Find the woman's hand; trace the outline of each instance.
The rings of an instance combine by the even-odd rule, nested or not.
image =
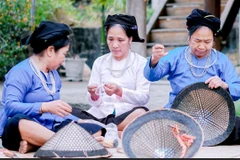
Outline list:
[[[84,120],[79,118],[77,122],[78,123],[84,123]]]
[[[205,81],[205,84],[208,84],[208,87],[212,89],[215,88],[221,87],[226,90],[228,89],[228,84],[223,81],[217,76],[214,76]]]
[[[90,84],[92,85],[88,85],[87,88],[87,89],[91,96],[91,99],[95,101],[99,98],[99,95],[96,94],[96,89],[97,91],[98,85],[96,84]]]
[[[167,55],[169,53],[164,51],[164,46],[160,44],[157,44],[153,46],[152,49],[152,55],[151,62],[151,66],[155,66],[158,62],[161,57],[162,59],[162,57]]]
[[[120,87],[115,83],[105,83],[104,86],[105,91],[107,95],[112,96],[114,94],[118,95],[118,96],[122,97],[122,88]]]
[[[53,114],[55,114],[61,117],[65,117],[66,116],[70,113],[72,112],[72,107],[67,103],[61,100],[54,100],[56,101],[44,102],[42,104],[41,109],[42,113],[45,112],[49,112]]]

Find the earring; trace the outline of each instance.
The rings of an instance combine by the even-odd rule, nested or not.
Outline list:
[[[213,41],[213,48],[216,44],[215,41],[214,43]]]

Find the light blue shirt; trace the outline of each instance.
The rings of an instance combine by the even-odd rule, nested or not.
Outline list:
[[[52,130],[54,122],[61,122],[67,119],[71,119],[77,122],[78,118],[70,114],[63,118],[54,114],[48,113],[39,114],[40,108],[42,103],[60,99],[61,80],[57,70],[52,70],[53,76],[55,80],[56,86],[56,93],[53,95],[48,94],[41,82],[41,81],[33,71],[29,63],[29,59],[26,59],[15,66],[5,75],[5,79],[4,86],[2,94],[2,108],[0,111],[0,134],[1,136],[8,118],[13,116],[17,114],[22,114],[27,115],[31,117],[38,123],[42,125],[51,130]],[[52,87],[49,74],[48,73],[48,77],[41,72],[46,81],[49,88],[51,89]]]
[[[162,57],[154,68],[150,67],[151,56],[148,60],[145,66],[144,71],[144,77],[150,81],[157,81],[166,76],[170,83],[172,90],[169,94],[169,100],[165,107],[166,108],[171,108],[173,101],[176,96],[181,90],[187,86],[197,82],[204,82],[212,76],[216,76],[220,77],[223,81],[227,83],[229,87],[229,91],[231,96],[234,101],[238,100],[240,97],[240,80],[236,72],[234,67],[231,62],[226,55],[218,51],[214,52],[212,51],[210,55],[210,64],[217,60],[211,67],[207,69],[207,71],[205,75],[201,77],[194,77],[190,69],[190,66],[187,61],[185,57],[185,50],[187,46],[183,47],[178,47],[173,50],[169,51],[168,55]],[[207,58],[198,59],[192,55],[192,64],[199,66],[205,66]],[[194,68],[194,73],[199,74],[204,70],[202,69],[198,69]]]

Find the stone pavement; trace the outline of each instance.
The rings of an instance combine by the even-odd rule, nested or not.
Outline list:
[[[73,105],[76,105],[81,104],[81,106],[83,106],[88,103],[87,102],[86,97],[88,80],[84,80],[80,82],[68,81],[64,78],[62,78],[62,83],[63,81],[61,93],[61,99]],[[169,82],[165,79],[164,79],[157,82],[153,82],[151,85],[150,92],[150,100],[148,104],[147,104],[151,111],[152,110],[161,108],[167,103],[168,99],[168,95],[171,89],[169,85]],[[233,146],[224,146],[206,147],[202,147],[194,156],[194,158],[240,158],[240,145],[237,145]],[[112,148],[107,150],[113,155],[109,158],[127,158],[127,156],[123,153],[119,153],[116,148]],[[20,154],[17,152],[17,156],[21,158],[28,158],[33,157],[33,153],[24,154]],[[2,84],[0,84],[0,97],[1,99],[2,89]],[[0,158],[4,158],[4,156],[0,151]],[[120,143],[119,147],[121,147],[121,140]]]

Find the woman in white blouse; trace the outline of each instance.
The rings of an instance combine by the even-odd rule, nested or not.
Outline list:
[[[143,76],[143,70],[147,59],[131,50],[131,42],[138,42],[143,43],[144,39],[139,38],[136,21],[134,16],[119,14],[114,15],[108,15],[107,19],[104,25],[107,33],[107,43],[110,50],[110,53],[104,55],[96,59],[93,65],[88,87],[87,100],[92,107],[86,112],[85,111],[75,112],[78,117],[84,119],[93,119],[105,124],[114,123],[118,126],[119,134],[124,129],[127,124],[150,109],[145,106],[149,100],[149,96],[150,82]]]

